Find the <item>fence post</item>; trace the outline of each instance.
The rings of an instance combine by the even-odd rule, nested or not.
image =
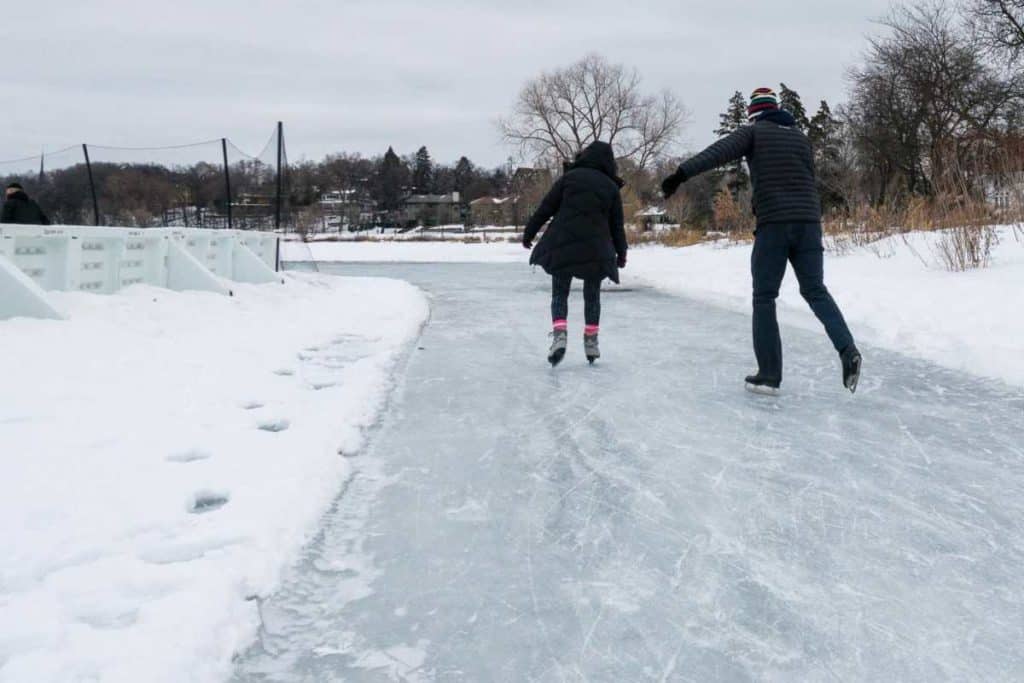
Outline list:
[[[230,178],[226,138],[222,138],[222,147],[226,196],[226,202],[228,222],[228,228],[233,229],[232,200]]]
[[[275,218],[275,231],[279,231],[281,226],[282,192],[282,167],[283,145],[283,124],[280,120],[277,124],[277,140],[276,163],[276,195]]]
[[[100,226],[100,216],[95,185],[87,144],[83,143],[82,147],[87,168],[87,172],[91,194],[92,201],[94,212],[94,226]]]

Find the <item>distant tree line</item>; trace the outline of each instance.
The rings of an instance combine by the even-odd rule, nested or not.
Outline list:
[[[283,212],[287,223],[293,223],[318,205],[324,192],[340,193],[372,215],[363,227],[388,220],[388,213],[397,210],[409,194],[449,194],[457,191],[464,204],[484,195],[501,195],[509,191],[510,166],[486,169],[461,156],[454,164],[436,163],[425,146],[403,158],[389,148],[383,155],[371,158],[345,153],[333,154],[320,161],[303,161],[289,165],[284,174]],[[223,165],[200,162],[193,165],[164,165],[157,163],[91,163],[102,224],[141,227],[168,225],[206,227],[227,227],[227,193]],[[44,205],[54,221],[69,224],[90,224],[94,221],[92,196],[85,162],[64,168],[0,176],[0,183],[20,182]],[[274,167],[254,161],[240,161],[230,165],[232,205],[235,227],[272,227],[276,200],[276,176]]]
[[[368,158],[355,154],[342,153],[329,155],[322,161],[306,161],[291,165],[289,169],[290,196],[295,205],[307,206],[317,201],[321,193],[328,190],[357,192],[370,199],[383,211],[397,210],[408,194],[447,194],[458,191],[462,202],[467,203],[479,197],[504,194],[508,190],[510,178],[510,164],[493,169],[475,165],[467,156],[462,156],[453,164],[437,163],[424,145],[413,154],[401,158],[390,146],[382,156]]]

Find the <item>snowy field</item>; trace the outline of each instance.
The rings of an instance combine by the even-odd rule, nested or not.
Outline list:
[[[826,257],[826,282],[842,308],[858,340],[936,362],[949,367],[1024,386],[1024,355],[1020,351],[1024,328],[1024,243],[1011,229],[1002,229],[991,268],[961,273],[949,273],[938,264],[938,233],[912,233]],[[622,284],[646,283],[668,292],[699,298],[733,310],[750,311],[749,244],[709,243],[686,248],[648,246],[632,249]],[[402,262],[526,262],[527,255],[519,244],[468,244],[422,243],[355,243],[289,244],[284,258],[297,261]],[[819,325],[800,296],[794,275],[788,272],[780,296],[780,322],[818,331]]]
[[[1024,385],[1024,314],[1024,238],[1002,228],[991,267],[953,274],[939,266],[938,233],[914,233],[905,237],[893,237],[842,255],[826,254],[826,283],[846,316],[856,339],[936,362],[947,367]],[[683,249],[655,247],[636,250],[627,273],[631,280],[641,280],[665,291],[693,296],[736,310],[750,311],[749,245],[705,244]],[[780,322],[818,331],[821,327],[800,296],[796,280],[790,268],[780,293]]]
[[[381,242],[432,241],[448,241],[460,243],[485,243],[514,241],[521,230],[513,226],[483,226],[467,228],[459,223],[450,225],[427,227],[422,226],[410,229],[376,229],[353,232],[345,230],[314,233],[307,234],[306,239],[310,242]]]
[[[284,285],[236,286],[234,298],[137,286],[113,296],[53,293],[52,298],[70,317],[69,321],[0,321],[0,444],[0,548],[0,681],[6,683],[86,681],[215,681],[228,676],[231,656],[251,641],[260,622],[256,598],[273,590],[284,567],[294,560],[352,471],[348,456],[358,451],[387,400],[393,369],[429,314],[423,293],[401,281],[300,275]]]
[[[283,261],[349,262],[410,262],[427,263],[462,262],[469,263],[492,262],[525,262],[528,256],[521,244],[504,242],[486,243],[477,243],[377,241],[376,242],[321,242],[317,243],[281,242],[281,257]]]

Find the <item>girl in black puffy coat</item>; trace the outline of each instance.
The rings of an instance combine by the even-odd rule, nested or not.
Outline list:
[[[617,168],[611,144],[598,141],[584,149],[564,175],[557,180],[527,224],[523,239],[524,248],[530,249],[536,236],[545,223],[553,219],[531,255],[530,263],[541,267],[552,276],[553,286],[552,302],[553,342],[547,359],[554,367],[563,359],[567,344],[567,320],[569,291],[574,277],[584,281],[585,316],[584,345],[588,361],[592,363],[599,357],[598,336],[600,320],[600,289],[605,277],[619,283],[619,269],[625,267],[628,246],[624,228],[623,208],[620,192],[623,182],[617,175]]]

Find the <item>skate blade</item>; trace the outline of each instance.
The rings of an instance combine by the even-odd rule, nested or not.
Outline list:
[[[752,394],[776,397],[780,395],[780,390],[781,389],[762,385],[757,385],[749,383],[745,383],[745,389]]]
[[[856,360],[854,371],[845,383],[846,388],[853,394],[855,393],[858,385],[861,372],[861,360]]]
[[[587,359],[589,364],[592,365],[601,357],[599,356],[588,356]]]
[[[565,353],[565,349],[556,351],[549,356],[548,360],[552,367],[556,366],[564,359]]]

